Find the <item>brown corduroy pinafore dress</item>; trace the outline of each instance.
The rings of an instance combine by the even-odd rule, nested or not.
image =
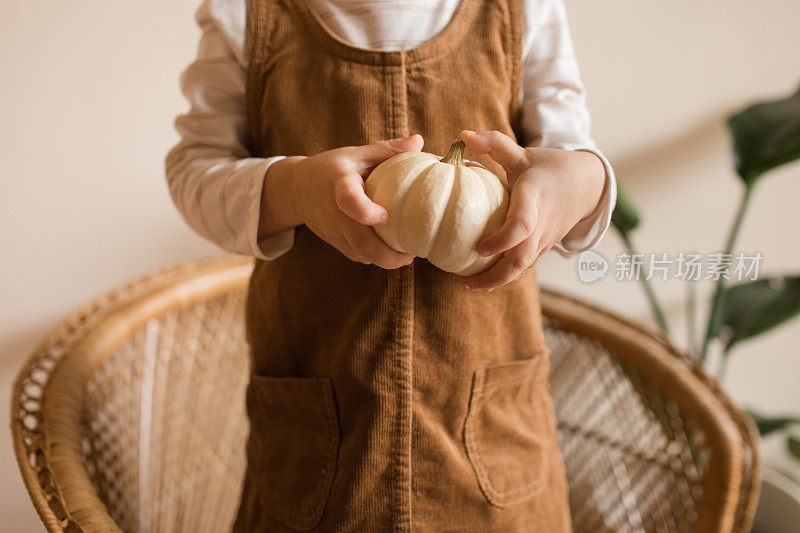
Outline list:
[[[257,260],[250,282],[246,310],[247,335],[252,351],[252,373],[246,396],[251,429],[247,447],[248,465],[235,532],[325,531],[350,532],[562,532],[570,530],[567,487],[549,390],[549,353],[543,340],[538,287],[534,270],[491,292],[466,290],[460,277],[435,268],[423,258],[395,271],[351,261],[301,225],[291,251],[272,261]],[[422,133],[426,151],[443,155],[462,129],[499,130],[514,136],[517,130],[522,26],[521,0],[462,0],[449,25],[432,39],[409,51],[388,52],[355,48],[330,32],[305,0],[249,0],[247,30],[247,115],[250,149],[254,155],[310,155],[333,148]],[[499,174],[503,171],[487,157],[475,158]]]

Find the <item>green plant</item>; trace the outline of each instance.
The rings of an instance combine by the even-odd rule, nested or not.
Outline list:
[[[722,381],[733,348],[743,341],[750,339],[786,322],[800,314],[800,275],[772,276],[740,283],[727,283],[723,275],[717,279],[703,336],[699,340],[696,335],[696,303],[694,282],[690,282],[687,300],[687,322],[689,334],[688,348],[704,365],[708,365],[708,355],[713,343],[720,343],[722,352],[716,370],[717,377]],[[754,104],[730,116],[727,125],[732,137],[735,168],[743,188],[740,201],[727,237],[723,254],[731,256],[755,187],[767,172],[781,165],[800,159],[800,90],[788,97]],[[618,202],[612,217],[612,223],[620,235],[629,253],[635,253],[630,234],[639,225],[640,215],[627,197],[619,190]],[[750,410],[763,436],[800,425],[800,417],[766,417]],[[665,315],[647,279],[640,276],[649,303],[656,320],[666,336],[670,334]],[[787,449],[800,460],[800,439],[790,434],[786,436]]]

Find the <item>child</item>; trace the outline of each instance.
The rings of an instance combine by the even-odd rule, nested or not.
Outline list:
[[[182,139],[167,157],[167,175],[173,200],[192,228],[227,250],[257,258],[247,294],[246,327],[253,361],[246,399],[251,427],[247,448],[248,466],[234,531],[570,531],[568,496],[549,388],[549,352],[544,343],[534,262],[553,246],[565,256],[594,246],[606,230],[615,198],[614,174],[589,137],[589,119],[561,0],[382,0],[205,0],[197,15],[203,34],[198,57],[181,79],[192,110],[175,120]],[[386,223],[387,212],[364,195],[363,180],[378,163],[401,151],[422,150],[442,155],[459,135],[478,161],[508,179],[512,200],[505,225],[479,243],[479,253],[505,253],[494,267],[466,279],[440,270],[423,259],[390,250],[370,227]]]

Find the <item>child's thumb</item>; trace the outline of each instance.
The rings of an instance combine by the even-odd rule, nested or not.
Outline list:
[[[368,145],[356,148],[356,153],[353,158],[369,166],[374,166],[397,154],[410,151],[421,151],[423,144],[423,139],[421,135],[417,134],[411,136],[381,141]]]
[[[477,132],[469,130],[462,130],[461,137],[468,149],[477,154],[486,154],[503,167],[507,174],[516,175],[527,166],[527,153],[525,149],[518,145],[514,139],[498,131],[485,131]]]

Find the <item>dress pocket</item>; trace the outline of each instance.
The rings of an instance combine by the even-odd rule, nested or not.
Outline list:
[[[247,391],[247,398],[251,429],[248,445],[248,465],[253,483],[253,489],[258,492],[266,513],[292,527],[303,530],[310,530],[320,521],[330,493],[338,458],[340,436],[339,423],[331,378],[272,377],[252,375]]]
[[[492,363],[478,369],[474,374],[468,411],[464,428],[464,441],[469,459],[482,492],[491,505],[502,507],[521,502],[538,494],[544,486],[549,473],[548,458],[554,438],[554,416],[549,410],[548,364],[546,352],[539,352],[530,358]]]

